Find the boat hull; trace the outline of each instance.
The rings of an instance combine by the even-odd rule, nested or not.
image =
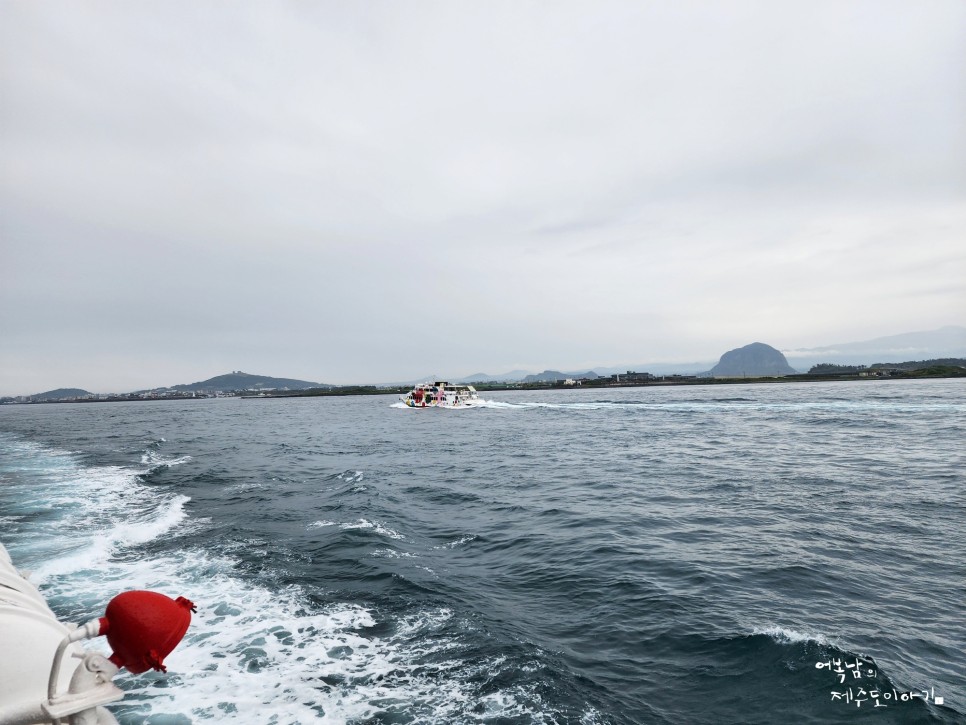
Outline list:
[[[473,386],[455,385],[440,381],[432,384],[426,383],[417,385],[407,394],[399,397],[405,406],[412,408],[448,408],[457,409],[478,407],[482,402]]]

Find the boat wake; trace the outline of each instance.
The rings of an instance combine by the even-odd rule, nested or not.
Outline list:
[[[121,723],[203,721],[238,722],[270,709],[273,724],[405,721],[442,725],[455,722],[517,720],[536,723],[546,714],[538,683],[493,686],[480,693],[480,683],[512,682],[513,665],[497,653],[467,659],[465,638],[475,625],[469,621],[454,623],[451,610],[439,607],[394,614],[351,602],[322,603],[300,587],[244,578],[241,550],[207,541],[204,549],[191,544],[210,522],[189,517],[189,497],[143,481],[143,467],[84,466],[75,454],[0,436],[0,508],[4,513],[3,539],[19,568],[33,569],[32,577],[61,621],[80,623],[102,612],[108,599],[123,590],[147,589],[192,599],[199,608],[183,641],[166,660],[167,674],[119,675],[114,681],[126,692],[124,700],[110,707]],[[406,538],[379,521],[360,518],[342,523],[319,520],[309,528],[333,527],[357,535],[371,532],[389,542]],[[96,639],[90,646],[107,654],[107,643]],[[358,480],[362,473],[349,470],[343,479]],[[450,543],[454,548],[470,540],[465,538]],[[584,721],[598,721],[591,712]]]

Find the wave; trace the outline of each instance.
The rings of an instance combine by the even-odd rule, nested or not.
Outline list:
[[[164,444],[168,441],[162,437],[157,440],[149,444],[141,455],[141,463],[149,468],[141,474],[147,475],[161,470],[167,468],[182,465],[191,461],[192,457],[188,455],[172,458],[166,458],[162,456],[160,452]]]
[[[161,469],[182,465],[192,461],[192,456],[186,455],[175,458],[163,458],[154,451],[146,451],[141,457],[141,462],[149,467],[145,474],[155,472]]]
[[[436,725],[477,720],[474,709],[479,699],[460,653],[462,645],[452,626],[453,612],[446,608],[428,608],[403,616],[388,616],[375,608],[350,603],[308,604],[312,600],[298,587],[263,586],[235,577],[236,562],[223,555],[195,552],[182,552],[152,559],[127,562],[123,572],[125,587],[159,589],[172,596],[188,596],[199,608],[183,641],[166,659],[168,674],[131,676],[123,673],[114,680],[127,692],[124,700],[110,707],[122,722],[160,721],[169,718],[235,723],[258,718],[268,708],[276,725],[318,721],[326,723],[393,721],[398,717]],[[537,698],[522,700],[516,689],[504,688],[492,694],[503,702],[486,715],[499,718],[521,710],[533,719],[541,715]],[[102,595],[103,581],[76,579],[74,596]],[[492,656],[480,664],[498,674],[505,668]]]
[[[464,637],[470,622],[455,623],[453,610],[443,607],[425,607],[402,615],[386,613],[376,607],[344,602],[322,603],[299,587],[256,582],[237,577],[239,562],[226,553],[181,549],[159,556],[113,561],[95,576],[75,570],[46,586],[47,595],[85,611],[79,620],[99,613],[110,596],[122,589],[150,589],[191,599],[198,607],[185,638],[166,659],[168,673],[133,676],[123,672],[114,680],[125,692],[125,699],[110,707],[121,722],[181,720],[237,722],[254,718],[268,708],[276,725],[291,725],[316,721],[324,723],[414,721],[432,725],[522,717],[527,722],[539,722],[546,713],[537,686],[519,687],[508,676],[516,665],[495,653],[466,659]],[[479,671],[496,686],[479,693]],[[379,549],[374,556],[410,558],[405,554]],[[103,640],[94,640],[93,647],[108,651]]]
[[[307,528],[321,528],[333,526],[337,526],[342,530],[372,530],[376,533],[389,538],[400,540],[406,540],[405,536],[378,522],[373,522],[366,519],[360,519],[354,522],[339,523],[327,520],[321,520],[309,524]]]
[[[538,401],[512,402],[489,400],[482,401],[473,407],[508,410],[524,410],[543,409],[568,411],[620,410],[642,411],[655,410],[684,410],[705,409],[711,407],[719,407],[723,404],[744,403],[754,403],[751,399],[739,398],[723,398],[719,399],[700,399],[677,401],[672,403],[648,400],[615,401],[611,400],[600,400],[581,402],[566,402],[562,403]]]
[[[804,691],[815,690],[823,693],[824,704],[829,713],[841,713],[843,708],[861,708],[863,701],[868,709],[885,708],[883,712],[908,707],[910,717],[919,718],[926,722],[946,722],[951,715],[957,720],[959,714],[945,703],[943,694],[927,683],[901,682],[888,671],[889,667],[871,656],[823,634],[773,625],[752,628],[751,640],[764,637],[774,650],[773,660],[783,663],[786,671],[799,680],[798,684]],[[768,655],[762,654],[761,647],[749,641],[750,651],[767,660]],[[793,677],[782,675],[791,682]]]
[[[824,635],[815,633],[809,633],[777,626],[771,626],[763,628],[755,628],[751,631],[753,635],[764,635],[769,637],[778,643],[783,644],[810,642],[822,645],[830,645],[828,638]]]
[[[81,465],[75,455],[20,443],[17,461],[5,454],[0,461],[5,470],[22,469],[5,477],[0,500],[18,502],[22,509],[3,510],[19,522],[3,533],[20,567],[30,563],[50,604],[64,621],[82,621],[101,614],[109,598],[123,590],[148,589],[191,599],[199,607],[184,640],[166,660],[168,674],[120,675],[115,679],[126,692],[125,700],[110,707],[121,722],[204,720],[236,723],[269,709],[276,725],[310,722],[415,721],[438,724],[524,716],[530,722],[545,717],[538,687],[499,684],[480,694],[476,669],[490,674],[488,681],[511,683],[512,665],[491,654],[466,661],[464,639],[469,622],[454,626],[451,609],[426,607],[401,615],[354,603],[323,602],[298,587],[253,581],[239,576],[239,560],[210,540],[205,551],[178,545],[181,537],[148,555],[140,547],[191,527],[186,496],[142,483],[138,468]],[[362,518],[343,523],[321,520],[311,525],[372,532],[390,539],[406,538],[377,521]],[[106,652],[107,644],[101,638],[90,645]],[[381,550],[379,555],[406,557]]]
[[[453,612],[446,608],[428,608],[404,617],[387,617],[377,609],[354,604],[336,603],[313,607],[299,588],[276,589],[245,583],[231,576],[232,562],[196,554],[182,560],[163,559],[141,573],[144,579],[183,580],[188,585],[177,590],[197,603],[199,609],[184,641],[167,659],[166,688],[157,688],[155,677],[143,676],[123,683],[129,697],[111,708],[122,718],[127,713],[143,722],[147,705],[151,721],[171,715],[216,722],[237,722],[255,718],[267,708],[277,725],[317,721],[329,723],[414,721],[434,725],[478,720],[475,709],[479,698],[460,654],[461,642],[452,631]],[[531,703],[523,702],[515,688],[496,686],[486,718],[500,719],[521,711],[531,722],[542,716],[536,692]],[[506,667],[490,656],[475,665],[498,675]]]
[[[453,549],[475,540],[479,537],[475,535],[467,535],[453,541],[433,547],[435,549]]]
[[[51,578],[81,571],[100,570],[117,554],[125,548],[142,545],[166,535],[179,526],[188,517],[183,507],[191,498],[179,495],[165,505],[144,515],[135,514],[122,520],[112,516],[103,529],[88,532],[87,538],[94,537],[90,545],[77,547],[71,554],[46,561],[32,571],[35,584],[43,584]]]
[[[4,488],[10,496],[9,515],[18,520],[10,535],[18,541],[18,554],[26,559],[35,583],[42,584],[78,571],[101,570],[122,551],[156,540],[183,526],[187,518],[186,506],[190,497],[144,485],[142,469],[119,466],[90,466],[81,464],[77,455],[35,443],[6,439],[3,451],[13,473]]]

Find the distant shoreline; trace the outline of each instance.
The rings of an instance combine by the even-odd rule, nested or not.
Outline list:
[[[567,385],[562,382],[548,383],[491,384],[487,383],[472,384],[480,392],[551,390],[599,390],[620,388],[753,384],[778,384],[800,382],[839,382],[858,381],[863,382],[957,378],[966,377],[966,371],[958,373],[949,371],[939,374],[925,374],[871,375],[863,377],[855,374],[829,375],[816,375],[802,374],[777,377],[717,378],[698,378],[683,380],[673,380],[661,379],[644,382],[615,383],[610,381],[598,385],[591,382],[578,385]],[[301,391],[278,392],[236,396],[245,399],[271,399],[297,397],[325,397],[355,395],[376,395],[403,394],[411,390],[411,386],[402,386],[394,388],[370,388],[366,386],[349,391],[338,389],[312,389]]]
[[[599,378],[600,382],[585,381],[578,385],[561,382],[514,383],[470,383],[480,392],[551,390],[599,390],[620,388],[731,385],[780,384],[802,382],[865,382],[934,379],[948,379],[966,377],[966,370],[946,368],[940,370],[922,370],[879,375],[852,373],[818,375],[804,373],[775,377],[656,379],[646,381],[616,382],[609,378]],[[265,399],[403,394],[410,391],[412,386],[379,387],[375,386],[343,386],[331,388],[315,388],[293,391],[275,391],[260,393],[236,392],[227,396],[178,394],[155,397],[145,397],[122,395],[103,398],[80,398],[72,400],[15,401],[2,401],[1,405],[75,404],[145,402],[158,402],[180,400],[208,400],[218,398]]]

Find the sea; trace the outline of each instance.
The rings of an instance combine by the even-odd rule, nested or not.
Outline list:
[[[966,384],[963,380],[867,381],[488,392],[478,409],[404,409],[393,396],[185,400],[0,406],[0,540],[64,622],[82,622],[101,615],[112,596],[130,589],[148,589],[194,601],[198,608],[184,640],[166,660],[168,671],[117,676],[127,697],[110,708],[122,724],[248,723],[615,724],[648,723],[965,723],[966,705]]]

